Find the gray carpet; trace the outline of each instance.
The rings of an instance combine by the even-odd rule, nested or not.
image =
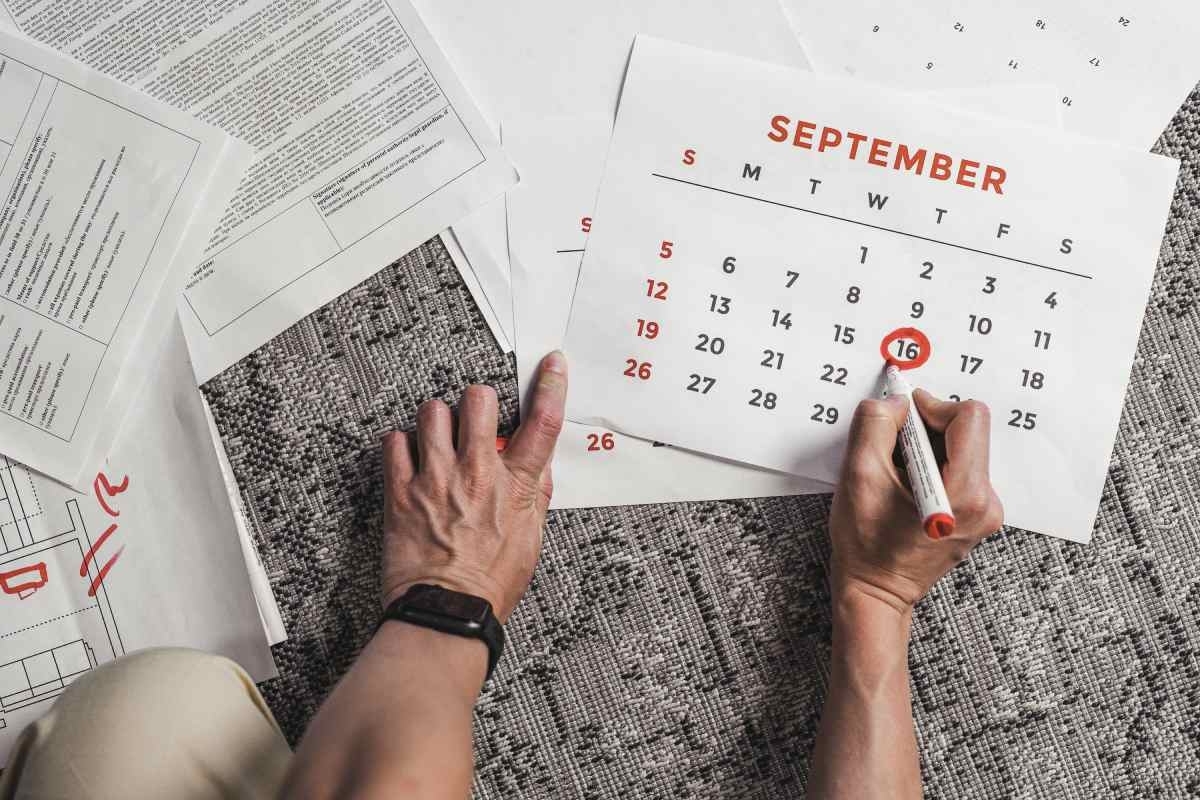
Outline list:
[[[1085,547],[1007,530],[984,544],[919,606],[910,658],[923,773],[929,797],[1118,798],[1200,797],[1200,274],[1200,97],[1196,93],[1165,134],[1156,151],[1185,160],[1093,541]],[[509,626],[509,648],[478,709],[476,729],[479,798],[793,798],[801,795],[827,678],[830,630],[827,600],[827,498],[789,498],[556,513],[549,520],[545,551],[532,588]],[[283,676],[263,688],[288,736],[295,739],[369,634],[376,617],[381,481],[377,440],[389,428],[411,428],[418,403],[432,396],[453,402],[468,382],[490,383],[500,390],[507,426],[516,416],[513,367],[498,349],[437,240],[404,257],[206,385],[292,638],[275,652]]]

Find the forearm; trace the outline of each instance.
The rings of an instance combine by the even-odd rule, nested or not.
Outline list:
[[[473,707],[486,674],[487,650],[483,643],[392,621],[384,624],[314,718],[298,748],[283,796],[305,798],[342,797],[411,797],[458,800],[469,797],[473,770],[471,727]]]
[[[921,798],[921,787],[907,670],[907,648],[912,615],[851,590],[837,592],[833,606],[834,628],[830,683],[812,762],[808,794],[811,799],[884,797],[893,798]]]

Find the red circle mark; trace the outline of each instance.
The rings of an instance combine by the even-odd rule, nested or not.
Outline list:
[[[917,328],[903,327],[895,330],[885,336],[880,345],[880,354],[888,365],[893,365],[902,370],[914,369],[923,365],[928,361],[932,354],[931,344],[927,336]],[[913,339],[919,347],[919,353],[915,358],[904,360],[898,358],[889,352],[890,345],[899,339]]]

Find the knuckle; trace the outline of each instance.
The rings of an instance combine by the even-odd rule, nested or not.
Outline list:
[[[994,498],[982,518],[982,526],[987,536],[1001,529],[1004,524],[1004,511],[1003,506],[997,498]]]
[[[495,473],[491,464],[475,458],[468,458],[463,462],[462,481],[466,492],[473,499],[478,499],[487,496],[493,491],[495,484]]]
[[[847,458],[843,471],[843,482],[849,486],[861,486],[872,482],[877,472],[871,463],[860,457]]]
[[[985,423],[990,421],[991,414],[989,406],[984,402],[974,399],[967,399],[959,404],[958,414],[966,419],[979,421]]]
[[[991,502],[990,492],[983,488],[974,488],[964,493],[957,503],[957,508],[960,514],[970,519],[982,521],[989,509]]]
[[[854,415],[856,419],[870,419],[887,415],[886,406],[882,400],[872,398],[860,401],[857,407]]]
[[[419,487],[414,483],[407,485],[403,491],[396,492],[390,499],[391,508],[393,512],[404,515],[408,515],[419,509],[419,501],[417,495],[419,491]]]
[[[437,472],[425,472],[414,482],[410,494],[410,500],[415,508],[421,507],[431,502],[437,503],[443,501],[448,496],[450,489],[450,477],[437,470]]]
[[[389,500],[390,509],[396,512],[405,513],[412,509],[412,501],[409,490],[395,493]]]
[[[540,436],[553,439],[557,438],[562,431],[564,423],[563,416],[559,413],[546,409],[541,409],[535,413],[531,421],[535,432]]]
[[[510,472],[509,487],[510,493],[517,498],[522,500],[533,497],[538,490],[541,477],[526,469],[518,468]]]
[[[979,529],[983,535],[991,534],[1003,526],[1003,507],[989,484],[984,483],[963,493],[954,505],[957,512],[966,520],[970,521],[971,527]]]

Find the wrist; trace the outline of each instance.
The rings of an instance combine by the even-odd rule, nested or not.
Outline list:
[[[403,596],[409,589],[418,584],[428,584],[438,586],[453,591],[484,599],[490,604],[492,611],[503,625],[507,620],[508,614],[502,603],[503,593],[498,584],[485,575],[475,575],[462,572],[442,569],[444,570],[427,570],[415,576],[406,576],[401,579],[390,579],[385,575],[383,583],[382,606],[385,610],[396,600]]]
[[[489,655],[487,645],[482,641],[447,633],[397,620],[386,620],[367,645],[372,654],[385,658],[397,665],[397,671],[407,675],[423,675],[436,682],[444,685],[444,689],[472,704],[483,685],[487,672]]]
[[[893,630],[907,635],[911,623],[913,606],[895,595],[870,584],[851,579],[835,579],[832,586],[831,611],[835,626],[867,627],[877,630]]]
[[[856,586],[846,586],[834,594],[832,607],[833,629],[833,659],[836,673],[842,675],[857,692],[866,697],[888,692],[898,684],[907,684],[908,648],[912,617],[911,608],[902,608]]]

